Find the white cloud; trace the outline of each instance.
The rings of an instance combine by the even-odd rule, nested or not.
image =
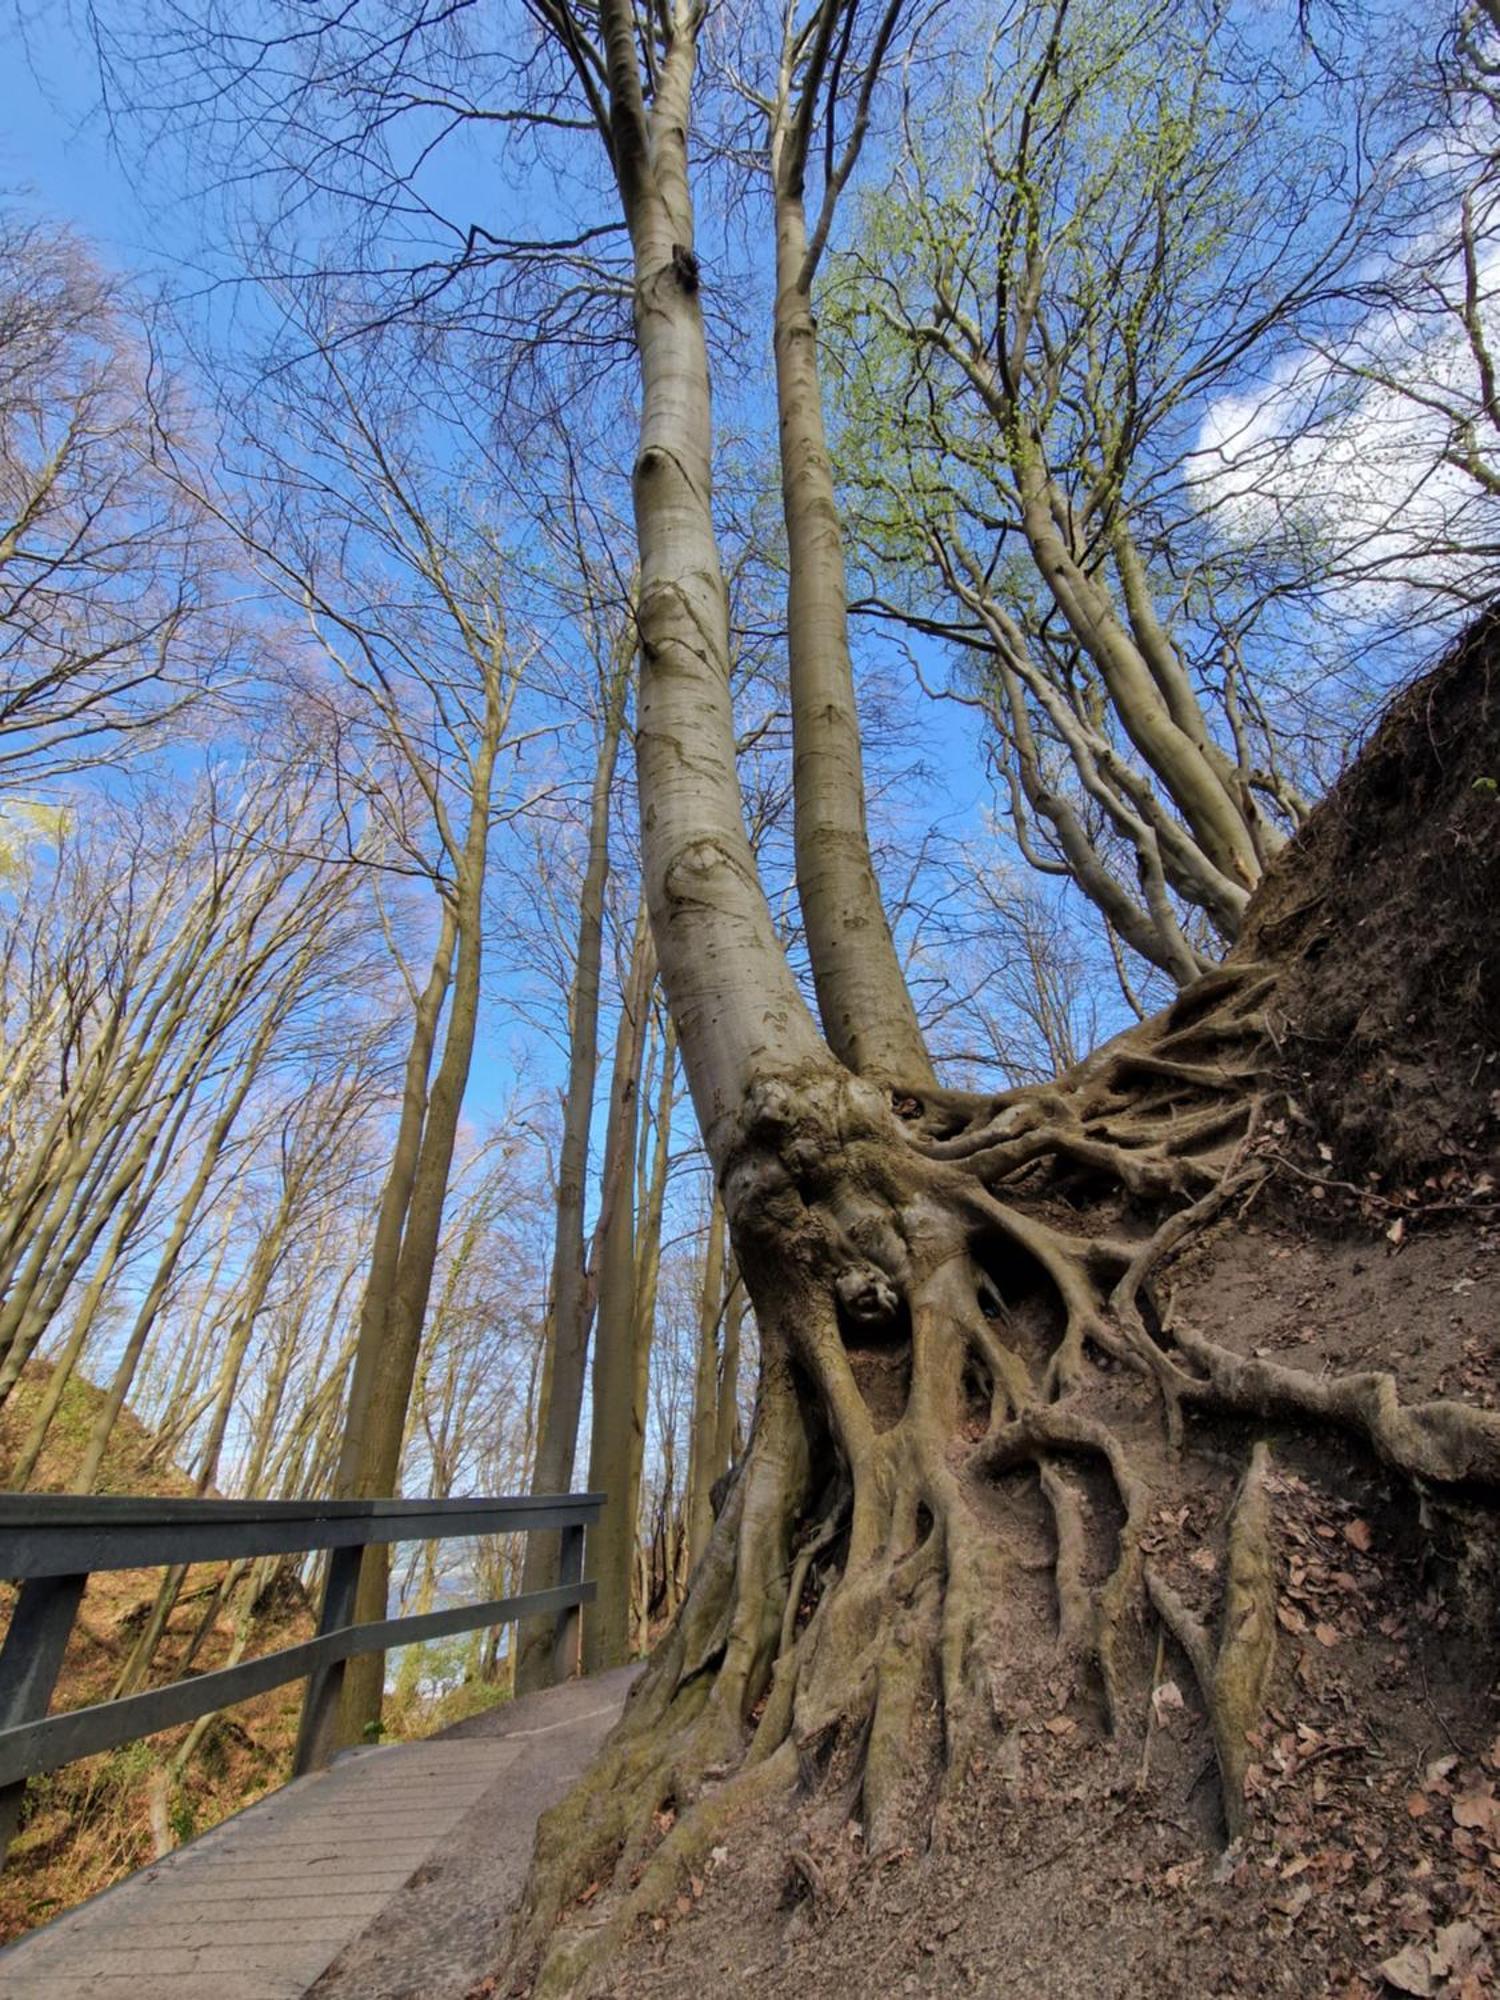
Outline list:
[[[1461,319],[1466,282],[1456,223],[1443,247],[1429,240],[1420,261],[1423,280],[1402,287],[1408,303],[1372,311],[1325,344],[1309,345],[1284,358],[1259,386],[1215,400],[1199,427],[1189,473],[1200,502],[1233,540],[1250,546],[1294,534],[1314,540],[1343,587],[1374,617],[1400,610],[1403,599],[1441,593],[1488,596],[1495,588],[1500,550],[1500,502],[1450,458],[1457,424],[1467,417],[1487,466],[1500,471],[1500,434],[1484,407],[1479,366]],[[1493,351],[1500,353],[1500,231],[1492,228],[1477,241],[1475,294],[1480,332]]]

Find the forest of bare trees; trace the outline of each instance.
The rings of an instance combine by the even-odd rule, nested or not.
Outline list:
[[[1128,1729],[1148,1619],[1196,1674],[1233,1836],[1274,1635],[1265,1448],[1232,1425],[1334,1422],[1426,1486],[1500,1479],[1493,1417],[1243,1362],[1214,1330],[1163,1323],[1156,1269],[1257,1181],[1279,968],[1256,897],[1386,697],[1494,596],[1500,576],[1495,12],[1091,0],[827,0],[735,13],[686,0],[526,0],[506,5],[96,0],[68,58],[164,255],[133,267],[39,190],[15,187],[0,212],[0,1471],[15,1490],[259,1496],[605,1492],[581,1666],[651,1660],[606,1760],[541,1835],[522,1937],[541,1991],[574,1992],[738,1814],[837,1767],[870,1848],[896,1849],[972,1751],[1006,1654],[992,1615],[1016,1585],[972,1488],[1030,1478],[1047,1519],[1059,1645]],[[1221,1427],[1232,1617],[1216,1633],[1145,1555],[1146,1506],[1170,1475],[1139,1457],[1137,1388],[1176,1452]],[[417,1688],[526,1692],[555,1673],[550,1625],[350,1666],[341,1732],[358,1743]],[[358,1615],[556,1583],[555,1537],[526,1546],[366,1550]],[[229,1568],[210,1607],[245,1651],[292,1558]],[[115,1692],[149,1684],[188,1581],[177,1569],[139,1613]],[[555,1926],[591,1880],[609,1914],[582,1933]],[[1094,1511],[1119,1522],[1102,1574],[1083,1554]]]

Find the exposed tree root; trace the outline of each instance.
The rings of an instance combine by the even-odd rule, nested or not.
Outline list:
[[[1184,1437],[1184,1417],[1341,1428],[1408,1480],[1500,1486],[1500,1419],[1451,1401],[1402,1406],[1389,1375],[1318,1378],[1234,1352],[1159,1315],[1151,1288],[1165,1261],[1267,1172],[1254,1149],[1267,970],[1224,967],[1053,1085],[986,1098],[935,1090],[884,1092],[838,1071],[788,1077],[756,1087],[723,1183],[736,1249],[762,1331],[762,1384],[751,1440],[677,1622],[651,1661],[602,1757],[574,1794],[543,1821],[519,1935],[523,1962],[538,1965],[538,1994],[582,1994],[634,1922],[676,1897],[737,1816],[792,1788],[843,1784],[870,1851],[907,1844],[1003,1709],[1020,1571],[1010,1516],[1022,1497],[1048,1523],[1057,1655],[1138,1765],[1150,1725],[1151,1656],[1165,1631],[1187,1659],[1212,1730],[1228,1837],[1244,1832],[1249,1734],[1260,1719],[1275,1652],[1275,1564],[1267,1447],[1258,1442],[1226,1518],[1226,1564],[1215,1638],[1142,1547]]]
[[[1246,1824],[1245,1780],[1249,1762],[1248,1735],[1260,1720],[1275,1652],[1275,1590],[1269,1500],[1266,1484],[1270,1453],[1262,1442],[1256,1446],[1231,1516],[1229,1535],[1229,1570],[1216,1657],[1206,1628],[1165,1580],[1148,1567],[1145,1578],[1151,1603],[1189,1662],[1210,1722],[1219,1769],[1225,1823],[1231,1842],[1241,1838]]]

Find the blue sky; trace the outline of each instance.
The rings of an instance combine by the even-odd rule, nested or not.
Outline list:
[[[91,54],[62,9],[50,8],[26,25],[24,50],[12,50],[12,62],[22,73],[13,75],[4,131],[0,136],[0,184],[9,195],[30,195],[50,218],[75,224],[115,264],[136,271],[161,265],[163,244],[145,216],[121,164],[112,157],[102,120],[96,114],[98,92]]]
[[[27,25],[26,80],[14,96],[9,127],[0,142],[0,186],[45,217],[76,227],[108,265],[137,280],[179,282],[193,268],[205,225],[189,162],[173,140],[158,141],[151,149],[149,203],[132,177],[132,160],[115,156],[99,106],[93,51],[65,10],[48,7]],[[983,763],[974,711],[925,699],[895,660],[889,640],[862,630],[856,643],[887,662],[890,680],[905,682],[907,693],[895,703],[902,758],[921,756],[931,782],[899,786],[889,808],[905,839],[919,838],[931,830],[959,840],[976,832],[994,797]],[[555,1073],[555,1053],[510,1016],[503,982],[495,981],[496,1006],[480,1040],[469,1097],[470,1111],[481,1125],[499,1113],[513,1080],[513,1056],[536,1078]],[[474,179],[445,168],[441,184],[463,220],[474,197]],[[759,390],[752,388],[750,404],[734,384],[720,383],[740,422],[757,419]],[[934,649],[919,641],[927,654],[923,669],[931,684],[941,684],[946,675]],[[768,327],[749,337],[767,347]],[[765,442],[775,435],[766,409]]]

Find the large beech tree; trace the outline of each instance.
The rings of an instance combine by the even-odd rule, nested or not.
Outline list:
[[[631,1920],[670,1895],[731,1813],[825,1766],[838,1749],[859,1769],[865,1837],[876,1849],[905,1838],[913,1796],[930,1798],[934,1767],[962,1771],[1004,1665],[1014,1579],[997,1526],[1007,1472],[1034,1467],[1055,1525],[1057,1645],[1098,1674],[1113,1728],[1138,1728],[1128,1634],[1148,1600],[1196,1669],[1214,1733],[1230,1832],[1243,1822],[1247,1738],[1265,1688],[1275,1630],[1265,1448],[1255,1446],[1229,1510],[1229,1594],[1218,1642],[1150,1567],[1140,1544],[1149,1490],[1109,1383],[1143,1377],[1156,1390],[1166,1434],[1180,1440],[1183,1411],[1336,1421],[1363,1433],[1397,1469],[1443,1481],[1500,1471],[1500,1421],[1450,1404],[1405,1411],[1380,1377],[1330,1382],[1238,1358],[1206,1336],[1155,1334],[1140,1304],[1154,1265],[1245,1182],[1265,1001],[1275,974],[1248,961],[1200,977],[1168,1012],[1128,1032],[1054,1082],[983,1097],[935,1086],[884,921],[872,921],[857,742],[797,744],[799,890],[816,907],[834,875],[831,922],[807,922],[820,1020],[791,976],[746,834],[736,770],[727,597],[711,509],[713,430],[688,141],[703,10],[692,0],[637,15],[628,0],[603,0],[597,12],[541,7],[600,125],[630,232],[641,408],[633,478],[640,567],[637,753],[645,882],[660,967],[700,1125],[760,1332],[761,1373],[753,1434],[680,1610],[595,1771],[542,1825],[523,1925],[546,1992],[580,1991]],[[855,146],[889,21],[867,33],[845,0],[824,0],[789,23],[771,126],[778,222],[778,379],[791,603],[793,704],[854,725],[841,623],[836,510],[822,452],[797,130],[828,129],[852,99]],[[1082,1460],[1111,1485],[1119,1520],[1113,1569],[1096,1585],[1084,1573]],[[572,1897],[612,1871],[619,1893],[581,1928],[556,1924]],[[1096,1225],[1045,1198],[1061,1183],[1115,1191]],[[688,1806],[653,1852],[653,1815]],[[843,167],[827,148],[829,200]]]

